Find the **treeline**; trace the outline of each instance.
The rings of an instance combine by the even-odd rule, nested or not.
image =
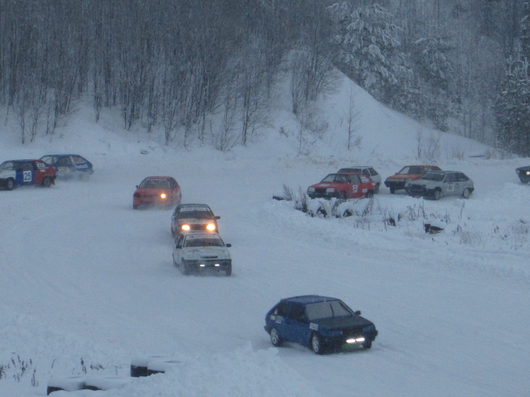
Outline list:
[[[521,100],[521,72],[517,78],[517,88],[513,87],[514,62],[520,66],[528,54],[525,49],[525,16],[528,10],[521,0],[382,0],[378,4],[365,0],[338,1],[310,0],[0,0],[0,104],[8,117],[15,117],[20,127],[22,144],[33,140],[39,134],[53,134],[58,122],[72,110],[72,104],[81,97],[91,99],[97,119],[104,108],[119,110],[125,128],[162,129],[167,143],[176,142],[186,145],[195,140],[226,150],[235,144],[246,144],[251,136],[266,120],[266,111],[274,96],[275,83],[281,75],[289,84],[293,111],[306,129],[318,128],[311,120],[311,104],[321,92],[332,88],[333,69],[337,67],[383,102],[420,120],[431,120],[437,128],[458,130],[462,135],[520,150],[530,130],[521,122],[513,124],[522,115],[514,111]]]

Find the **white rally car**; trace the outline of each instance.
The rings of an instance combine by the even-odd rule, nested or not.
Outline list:
[[[183,274],[188,274],[208,270],[219,271],[223,271],[226,276],[230,276],[232,272],[232,261],[228,248],[232,244],[225,244],[218,234],[211,234],[202,232],[200,233],[191,233],[180,235],[177,239],[173,251],[173,263],[180,269]]]

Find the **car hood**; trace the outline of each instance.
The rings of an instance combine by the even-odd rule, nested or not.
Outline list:
[[[319,325],[319,327],[329,329],[341,329],[360,328],[374,324],[372,322],[360,316],[352,316],[350,317],[339,317],[329,318],[311,321],[311,322]]]
[[[317,188],[336,188],[340,186],[342,184],[331,182],[322,182],[310,186],[310,187]]]
[[[183,248],[182,255],[183,259],[194,259],[198,260],[203,259],[230,259],[230,255],[226,247],[190,247],[186,248]]]
[[[211,218],[179,218],[178,221],[178,223],[183,224],[204,224],[211,223],[215,222],[215,220]]]
[[[522,166],[524,167],[520,167],[515,170],[522,171],[530,171],[530,166]]]

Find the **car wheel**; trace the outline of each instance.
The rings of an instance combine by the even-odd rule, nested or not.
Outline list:
[[[321,338],[318,333],[313,333],[311,337],[311,347],[312,351],[316,354],[323,354],[324,350],[324,347]]]
[[[366,349],[370,349],[372,345],[372,341],[367,341],[363,344],[363,348]]]
[[[340,192],[338,196],[338,198],[342,200],[346,200],[347,199],[346,192]]]
[[[13,190],[15,187],[15,182],[12,178],[8,178],[6,182],[6,189],[9,190]]]
[[[277,330],[274,328],[272,328],[270,332],[270,339],[273,346],[278,347],[282,345],[282,341]]]
[[[433,193],[433,199],[435,200],[439,200],[441,197],[441,190],[439,189],[435,189]]]
[[[375,194],[379,193],[380,189],[380,185],[378,182],[375,187],[375,189],[374,193],[377,193]]]
[[[393,194],[394,194],[396,189],[393,187],[388,188],[390,189],[390,193]]]
[[[463,198],[467,199],[469,198],[471,194],[471,190],[467,188],[466,187],[463,191],[463,195],[462,193]]]
[[[52,182],[51,178],[47,177],[45,177],[42,182],[42,186],[44,187],[48,187],[49,188],[51,186]]]
[[[353,211],[351,209],[347,209],[343,212],[342,217],[348,217],[353,216]]]
[[[373,191],[368,191],[365,196],[366,198],[370,198],[373,197],[374,193]]]
[[[139,206],[133,203],[132,208],[134,209],[138,209],[139,207]]]
[[[231,276],[232,272],[232,268],[231,264],[227,266],[225,270],[225,275],[227,276]]]
[[[181,263],[179,266],[181,271],[183,275],[188,275],[190,274],[190,270],[188,266],[184,263]]]

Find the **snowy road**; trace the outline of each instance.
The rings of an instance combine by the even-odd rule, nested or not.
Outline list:
[[[220,156],[205,162],[199,154],[160,153],[156,155],[107,155],[96,158],[97,172],[89,182],[60,182],[50,189],[26,188],[0,194],[2,213],[0,278],[1,361],[6,363],[14,352],[35,362],[39,388],[0,382],[0,396],[17,387],[32,396],[43,391],[49,375],[78,370],[80,358],[125,373],[131,357],[161,353],[180,357],[187,366],[180,372],[142,381],[107,395],[132,396],[153,390],[167,396],[273,395],[468,396],[530,396],[530,338],[530,271],[528,267],[528,243],[517,249],[502,248],[503,241],[471,245],[459,243],[450,233],[430,238],[412,225],[392,230],[354,228],[352,220],[311,218],[269,198],[286,182],[300,181],[301,186],[322,172],[302,159],[290,162],[288,169],[282,162],[253,162],[251,157],[235,160]],[[132,189],[145,175],[172,174],[182,186],[184,202],[207,202],[221,218],[219,227],[225,241],[233,244],[234,277],[182,276],[171,264],[170,210],[131,210]],[[282,297],[313,293],[339,297],[373,321],[381,332],[370,351],[315,356],[307,349],[293,345],[274,350],[263,328],[265,312]],[[528,199],[516,197],[500,215],[494,185],[502,184],[520,194],[526,187],[502,180],[508,172],[513,177],[513,163],[497,164],[493,176],[476,178],[477,192],[464,206],[470,231],[486,222],[499,222],[501,228],[526,216]],[[404,208],[419,201],[385,191],[375,199],[379,207]],[[438,202],[424,202],[428,211],[460,213],[463,200],[447,198]],[[485,166],[468,163],[469,175],[480,175]]]

